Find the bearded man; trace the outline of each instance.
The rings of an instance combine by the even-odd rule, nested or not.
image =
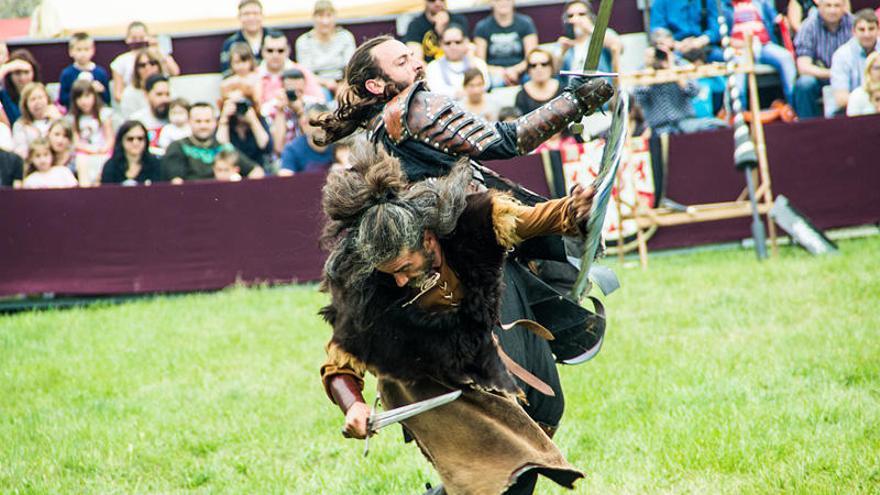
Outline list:
[[[446,175],[461,158],[470,159],[472,183],[481,188],[511,190],[519,200],[532,204],[543,199],[481,167],[476,161],[508,158],[528,153],[567,125],[600,108],[613,94],[611,86],[602,79],[571,85],[558,97],[512,123],[491,123],[466,111],[450,98],[429,91],[423,80],[424,66],[404,44],[389,37],[379,37],[367,41],[356,50],[346,69],[345,85],[337,93],[338,109],[317,118],[311,123],[324,131],[323,143],[333,142],[365,129],[371,142],[399,160],[403,171],[410,183]],[[529,329],[528,324],[518,324],[510,331],[496,331],[501,347],[512,359],[510,366],[520,366],[529,374],[516,377],[524,393],[523,408],[552,437],[563,414],[564,400],[551,344]],[[556,335],[571,328],[596,330],[592,314],[550,288],[518,262],[505,262],[503,266],[504,289],[501,294],[501,318],[505,321],[535,320]],[[330,397],[350,419],[352,405],[360,415],[368,409],[361,394],[363,383],[351,369],[352,356],[331,342],[322,375]],[[566,262],[566,254],[560,238],[537,237],[520,246],[518,254]],[[593,344],[580,346],[586,352]],[[525,380],[522,376],[532,376],[537,380]]]
[[[397,160],[369,146],[354,146],[351,170],[331,173],[323,190],[323,207],[329,218],[321,242],[330,252],[323,276],[323,288],[331,293],[331,303],[321,311],[333,328],[332,352],[345,353],[347,373],[361,381],[366,370],[376,375],[383,406],[391,409],[457,389],[462,391],[461,398],[403,421],[403,425],[438,472],[447,494],[531,494],[539,473],[570,489],[583,474],[567,463],[548,435],[529,417],[516,400],[522,393],[508,370],[508,360],[492,331],[501,320],[502,270],[507,252],[524,239],[551,234],[580,235],[582,221],[589,213],[593,191],[576,187],[570,197],[525,206],[497,190],[468,194],[471,172],[465,160],[453,168],[448,177],[408,185]],[[340,370],[329,362],[322,370],[328,392],[341,405],[349,407],[345,427],[346,434],[360,439],[368,435],[368,407],[351,395],[342,395],[326,380]]]

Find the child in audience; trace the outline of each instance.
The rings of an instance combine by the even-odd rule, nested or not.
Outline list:
[[[178,98],[171,101],[169,105],[168,115],[169,123],[163,126],[160,131],[158,141],[158,147],[164,150],[173,142],[191,136],[191,130],[188,123],[189,119],[189,112],[190,104],[184,99]]]
[[[72,126],[69,122],[63,119],[57,119],[49,126],[47,137],[54,156],[54,166],[65,166],[69,168],[73,174],[76,172],[75,165],[75,154],[73,150],[74,135]]]
[[[214,176],[215,180],[219,181],[238,182],[242,179],[238,165],[239,156],[238,152],[233,149],[223,149],[216,155],[213,167]]]
[[[500,122],[514,122],[523,115],[519,108],[512,106],[505,106],[500,109],[498,113],[497,120]]]
[[[60,88],[58,98],[59,103],[69,109],[70,105],[70,96],[73,84],[77,80],[86,80],[91,81],[97,93],[100,94],[105,104],[110,105],[110,77],[108,71],[104,68],[95,64],[92,60],[95,53],[95,44],[91,36],[83,32],[79,32],[72,35],[68,45],[68,54],[74,60],[72,64],[63,69],[59,77]]]
[[[109,110],[104,108],[100,99],[91,82],[79,80],[74,83],[71,93],[71,111],[69,115],[74,131],[74,140],[76,152],[76,169],[81,185],[86,186],[96,185],[99,180],[103,164],[109,157],[113,144],[113,132]]]
[[[346,140],[342,140],[335,143],[333,150],[333,164],[331,165],[330,172],[349,169],[351,165],[349,160],[350,156],[351,148],[350,142]]]
[[[21,117],[13,124],[12,133],[14,150],[23,158],[27,156],[30,142],[39,137],[45,137],[51,122],[56,119],[61,117],[60,111],[52,104],[45,86],[38,82],[32,82],[23,87],[20,100]]]
[[[23,188],[28,189],[77,187],[77,180],[66,166],[54,166],[54,157],[48,140],[42,137],[34,140],[30,143],[27,155],[24,174]]]
[[[231,74],[225,79],[223,84],[232,84],[239,81],[244,83],[252,88],[254,93],[255,101],[262,101],[262,81],[258,72],[258,63],[252,51],[247,43],[243,42],[236,42],[231,45],[229,53],[230,55],[230,68]]]

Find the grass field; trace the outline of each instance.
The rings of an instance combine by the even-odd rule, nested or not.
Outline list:
[[[588,473],[577,493],[880,493],[880,237],[841,243],[842,255],[815,259],[793,248],[783,248],[778,260],[758,264],[750,251],[719,251],[653,258],[650,271],[619,267],[623,288],[606,302],[611,316],[604,350],[591,364],[562,370],[568,408],[557,440],[571,462]],[[326,297],[309,287],[230,289],[221,293],[157,299],[79,309],[26,313],[0,317],[0,493],[42,493],[417,494],[425,482],[438,480],[415,446],[402,444],[398,429],[390,429],[371,441],[370,457],[361,457],[362,443],[340,437],[341,415],[325,398],[317,375],[329,329],[315,316]],[[538,493],[569,493],[542,483]]]

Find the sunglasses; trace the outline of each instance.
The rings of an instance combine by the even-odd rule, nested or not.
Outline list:
[[[142,135],[138,135],[140,136],[125,136],[124,140],[127,142],[144,142],[146,139],[146,137]]]
[[[140,62],[136,64],[137,69],[138,68],[143,68],[149,66],[159,66],[159,61],[150,60],[146,62]]]
[[[528,65],[529,68],[544,67],[550,67],[551,63],[548,61],[546,62],[529,62]]]

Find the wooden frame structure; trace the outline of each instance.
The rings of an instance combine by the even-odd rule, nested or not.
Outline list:
[[[687,206],[686,211],[675,211],[668,208],[646,208],[640,205],[633,205],[631,214],[618,217],[621,233],[623,220],[634,220],[636,224],[636,237],[640,262],[643,268],[647,268],[647,240],[646,231],[662,227],[730,219],[751,216],[752,211],[748,196],[748,189],[744,188],[738,197],[732,201],[700,204]],[[755,197],[759,214],[765,215],[771,244],[771,256],[776,257],[778,253],[776,229],[769,212],[773,205],[773,199],[763,126],[760,117],[760,106],[754,60],[750,43],[746,43],[747,48],[746,62],[737,66],[733,72],[746,74],[749,88],[749,105],[752,115],[751,136],[758,158],[758,167],[750,171],[755,179]],[[620,84],[627,87],[653,85],[680,81],[683,78],[693,79],[705,77],[728,76],[729,71],[726,65],[718,63],[699,66],[689,66],[660,70],[647,70],[620,76]],[[668,142],[664,139],[663,145],[665,158]],[[623,249],[619,249],[618,256],[623,257]]]

